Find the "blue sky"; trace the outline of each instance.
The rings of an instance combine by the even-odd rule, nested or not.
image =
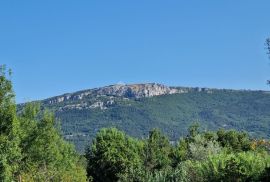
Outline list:
[[[138,0],[134,1],[124,0],[108,1],[102,0],[48,0],[44,1],[28,0],[10,0],[0,2],[0,64],[5,64],[14,71],[12,78],[18,102],[41,99],[69,92],[123,82],[128,83],[156,82],[168,85],[209,87],[241,89],[258,89],[269,90],[266,81],[270,76],[270,65],[264,50],[264,41],[270,34],[270,0],[227,0],[222,1],[210,0],[206,1],[198,0],[191,0],[187,1],[179,0],[162,1],[158,0]]]

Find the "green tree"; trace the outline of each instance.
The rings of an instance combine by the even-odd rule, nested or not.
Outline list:
[[[20,118],[21,126],[23,131],[21,135],[22,140],[21,145],[23,158],[22,159],[21,169],[22,173],[22,179],[26,181],[47,181],[45,180],[54,181],[86,181],[86,173],[85,171],[79,162],[79,156],[77,155],[73,146],[65,141],[64,141],[55,125],[55,119],[52,113],[48,112],[40,113],[39,110],[39,106],[36,104],[27,104]]]
[[[188,129],[188,134],[187,138],[188,142],[193,142],[194,141],[194,137],[198,135],[200,133],[199,129],[200,127],[199,123],[195,123],[191,125]]]
[[[175,167],[180,163],[188,159],[188,142],[184,139],[180,139],[180,140],[177,144],[175,148],[173,148],[172,163],[172,167]]]
[[[129,170],[135,170],[141,167],[142,163],[141,158],[142,148],[142,144],[136,140],[129,137],[122,132],[113,127],[108,129],[101,129],[98,133],[91,146],[87,149],[86,156],[88,161],[87,172],[89,177],[93,177],[94,181],[104,181],[102,182],[111,181],[117,181],[122,177],[132,172]]]
[[[240,152],[241,151],[246,151],[251,150],[251,141],[247,133],[243,132],[238,132],[234,130],[225,131],[224,129],[221,129],[217,131],[217,136],[218,136],[217,140],[220,144],[222,147],[226,147],[232,150]]]
[[[149,137],[146,142],[144,149],[144,164],[147,169],[151,171],[157,170],[161,170],[162,169],[170,166],[172,162],[171,157],[172,152],[172,148],[167,137],[162,134],[159,129],[155,129],[151,131],[150,132]]]
[[[221,147],[219,146],[218,142],[210,140],[209,142],[202,134],[201,134],[194,136],[194,142],[190,143],[189,143],[188,147],[189,153],[189,158],[192,160],[203,160],[207,159],[210,155],[214,155],[218,154],[221,150]]]
[[[10,181],[15,180],[18,176],[18,172],[19,164],[21,156],[21,152],[19,147],[20,139],[19,134],[20,130],[18,121],[16,115],[16,107],[14,99],[14,94],[12,88],[12,84],[10,80],[6,76],[6,71],[5,66],[0,66],[0,181]]]
[[[4,66],[0,66],[0,181],[80,181],[86,181],[86,174],[85,170],[79,162],[79,157],[76,153],[72,145],[64,141],[59,131],[55,127],[55,118],[51,113],[47,112],[41,114],[38,104],[27,104],[19,117],[16,115],[16,105],[14,99],[14,94],[12,90],[12,83],[7,77],[7,72]],[[8,71],[10,75],[12,71]]]

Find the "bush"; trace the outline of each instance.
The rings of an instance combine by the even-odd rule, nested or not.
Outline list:
[[[202,164],[196,167],[198,171],[204,180],[209,181],[258,181],[261,177],[265,171],[266,167],[270,167],[270,156],[264,153],[250,152],[240,152],[242,153],[230,154],[225,153],[213,156],[211,156],[207,161],[200,163]]]

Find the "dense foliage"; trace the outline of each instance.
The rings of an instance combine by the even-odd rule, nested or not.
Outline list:
[[[76,153],[74,147],[70,144],[63,140],[59,129],[57,129],[54,116],[49,112],[40,112],[39,106],[34,104],[27,105],[22,111],[20,115],[16,115],[16,107],[13,94],[11,81],[7,77],[6,72],[4,67],[1,67],[0,78],[0,181],[6,182],[15,181],[23,181],[27,182],[36,181],[77,181],[79,182],[86,181],[86,173],[79,157]]]
[[[214,132],[200,132],[197,125],[192,125],[187,136],[178,141],[177,144],[170,144],[168,138],[162,134],[159,130],[155,129],[149,132],[148,138],[141,140],[135,140],[115,128],[103,129],[98,133],[92,144],[88,148],[86,155],[88,162],[87,172],[89,177],[94,181],[150,181],[157,182],[170,181],[174,182],[179,181],[192,181],[196,182],[209,181],[226,181],[230,182],[239,181],[270,181],[270,163],[269,142],[262,140],[253,140],[245,133],[232,130],[221,130]]]
[[[87,160],[89,161],[87,171],[89,176],[91,176],[97,181],[117,181],[120,174],[127,173],[129,170],[138,168],[142,161],[139,155],[142,149],[142,144],[128,136],[114,128],[110,129],[102,129],[97,135],[92,145],[88,150],[86,154]]]
[[[20,142],[20,131],[19,124],[18,120],[16,116],[16,108],[14,100],[14,95],[12,91],[12,86],[11,81],[6,78],[6,71],[4,66],[0,67],[0,181],[11,181],[15,176],[19,169],[19,162],[21,158],[21,150],[19,146]]]

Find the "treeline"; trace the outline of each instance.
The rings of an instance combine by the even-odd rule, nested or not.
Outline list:
[[[33,181],[70,182],[81,182],[85,181],[104,182],[119,181],[148,182],[171,181],[171,182],[182,181],[270,181],[270,142],[263,140],[252,140],[247,134],[243,132],[219,130],[214,132],[200,130],[197,124],[190,126],[187,135],[176,142],[170,142],[168,138],[157,129],[152,130],[145,139],[136,139],[115,128],[101,129],[92,142],[90,142],[83,157],[77,154],[73,146],[64,140],[61,135],[59,123],[51,113],[47,111],[40,111],[39,104],[28,104],[17,114],[11,82],[4,67],[1,67],[0,72],[0,182],[22,181],[29,182]]]
[[[194,181],[228,181],[232,182],[237,181],[270,181],[270,157],[269,153],[270,147],[270,143],[263,140],[251,140],[246,133],[229,130],[231,131],[220,130],[216,132],[200,132],[198,125],[192,125],[189,129],[189,134],[185,137],[181,139],[175,144],[171,144],[167,137],[160,132],[159,130],[155,129],[150,132],[148,138],[144,140],[135,139],[116,129],[117,128],[102,129],[97,135],[92,144],[88,149],[86,153],[87,163],[87,171],[88,177],[94,181],[155,181],[159,182],[167,181],[176,182],[181,181],[185,182]]]

